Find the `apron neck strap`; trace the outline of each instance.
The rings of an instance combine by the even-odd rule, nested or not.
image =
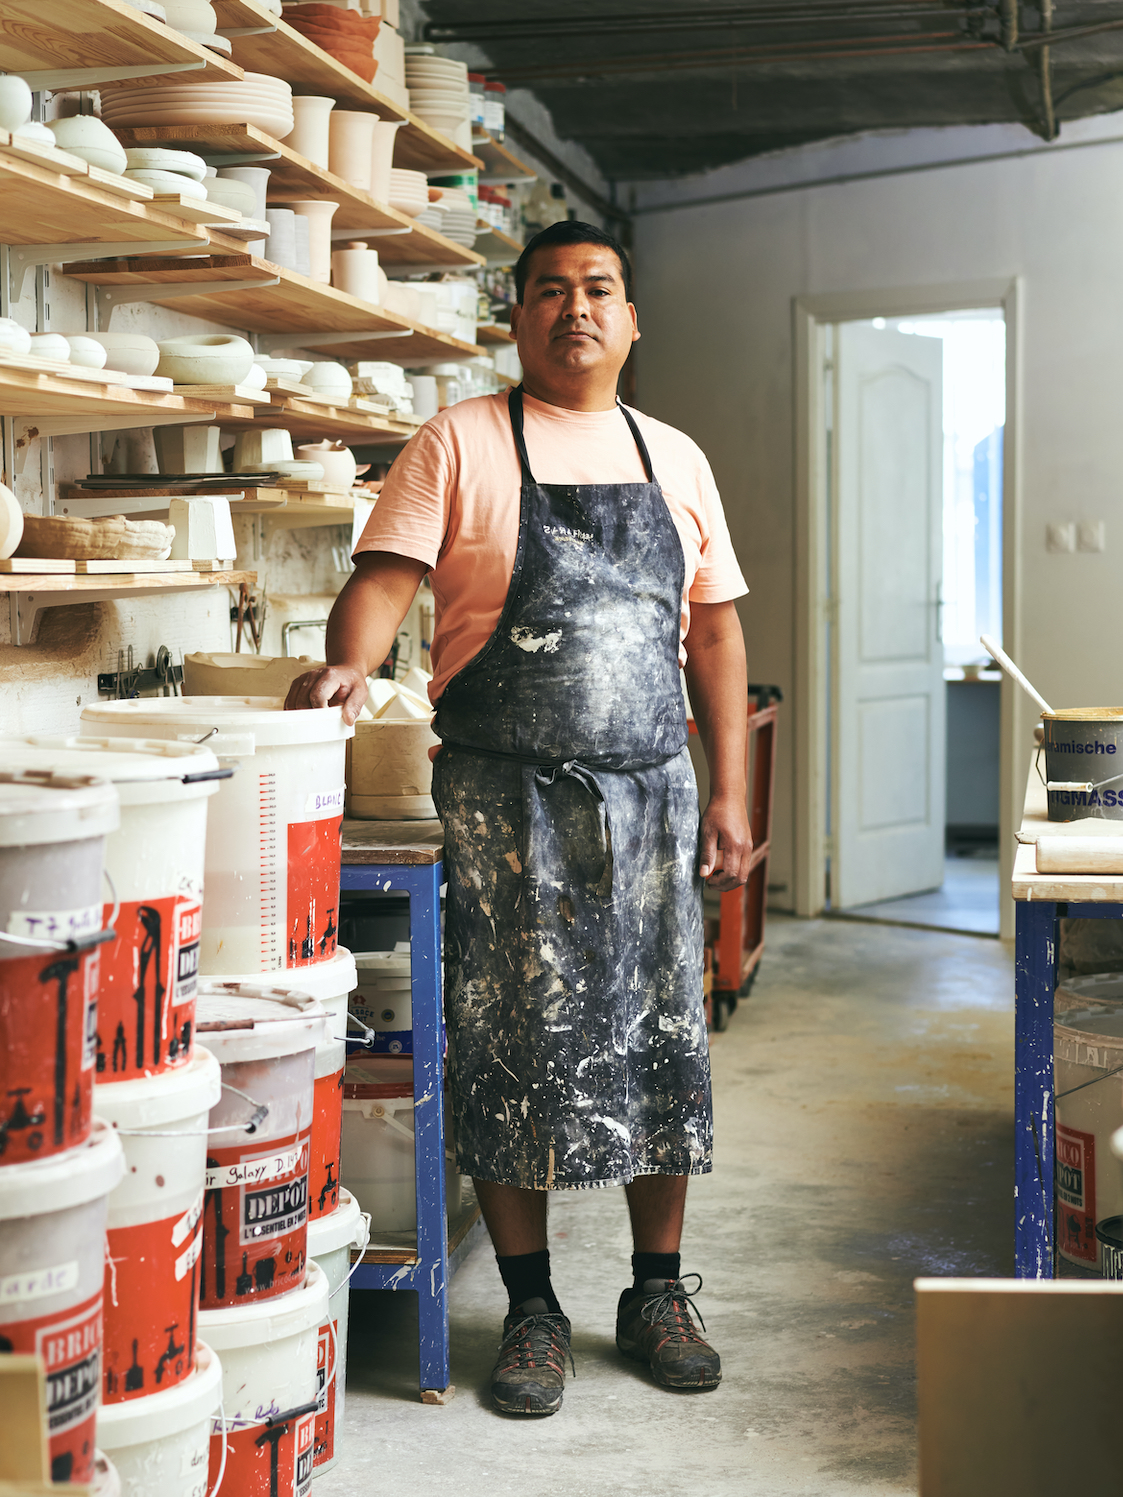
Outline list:
[[[509,392],[509,414],[515,443],[524,480],[534,483],[526,448],[524,430],[523,387],[521,383]],[[633,416],[617,398],[617,406],[623,415],[635,441],[649,482],[655,481],[649,452]]]

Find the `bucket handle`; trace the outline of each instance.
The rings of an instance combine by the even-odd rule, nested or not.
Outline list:
[[[269,1114],[269,1105],[257,1101],[241,1090],[224,1081],[221,1084],[223,1090],[232,1092],[254,1106],[254,1112],[246,1122],[230,1125],[225,1125],[199,1130],[159,1130],[116,1128],[117,1132],[123,1136],[138,1137],[169,1137],[173,1138],[196,1137],[209,1137],[216,1134],[234,1131],[243,1131],[248,1134],[253,1134]]]
[[[1123,1072],[1123,1064],[1105,1071],[1103,1075],[1095,1077],[1088,1081],[1081,1083],[1062,1092],[1056,1093],[1054,1100],[1058,1100],[1082,1089],[1096,1084],[1113,1076]]]
[[[366,1119],[379,1118],[391,1129],[405,1138],[411,1143],[415,1143],[415,1131],[400,1122],[395,1115],[396,1109],[391,1106],[388,1110],[384,1102],[362,1103],[362,1114]],[[410,1098],[400,1110],[412,1113],[414,1109],[414,1099]],[[455,1159],[455,1151],[446,1146],[445,1153],[447,1159]]]
[[[363,1257],[370,1244],[371,1238],[371,1214],[367,1212],[360,1212],[362,1222],[361,1237],[358,1233],[350,1244],[351,1248],[358,1251],[358,1257],[351,1267],[347,1275],[336,1288],[329,1293],[329,1300],[348,1286],[351,1278],[362,1263]]]
[[[102,868],[103,879],[108,883],[113,902],[113,908],[107,925],[98,932],[64,941],[16,935],[12,933],[0,931],[0,940],[33,949],[55,951],[60,950],[72,953],[83,951],[116,939],[115,925],[120,909],[120,900],[113,880],[107,869]]]

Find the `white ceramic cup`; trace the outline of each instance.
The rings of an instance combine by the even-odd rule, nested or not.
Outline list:
[[[294,226],[295,230],[295,250],[296,268],[299,273],[305,276],[311,276],[310,221],[307,215],[297,212],[295,216]]]
[[[329,168],[337,176],[363,191],[369,191],[372,169],[373,132],[378,122],[378,116],[369,112],[334,110],[329,118]]]
[[[368,303],[378,305],[381,295],[378,252],[361,243],[345,244],[334,251],[331,256],[332,274],[332,284],[338,289]]]
[[[322,169],[329,169],[329,117],[335,105],[335,99],[318,96],[294,96],[293,101],[294,129],[285,139],[286,144],[298,154]]]
[[[336,202],[320,199],[316,200],[291,200],[287,206],[308,221],[310,240],[310,267],[307,273],[312,280],[328,284],[331,278],[331,218],[340,205]]]
[[[372,160],[369,190],[372,197],[381,204],[388,204],[390,191],[390,175],[397,132],[404,121],[387,122],[379,121],[374,128],[372,135]]]
[[[270,235],[268,243],[268,258],[272,263],[287,269],[297,269],[295,214],[291,209],[270,207],[266,210],[265,217],[270,226]]]

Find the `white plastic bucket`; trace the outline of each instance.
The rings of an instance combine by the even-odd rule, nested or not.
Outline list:
[[[345,742],[353,733],[338,707],[285,713],[281,697],[198,697],[121,701],[85,708],[81,718],[91,731],[194,742],[204,739],[223,763],[238,768],[232,779],[223,782],[208,823],[206,854],[207,902],[203,917],[200,972],[211,975],[271,971],[329,960],[335,954],[339,919],[340,837],[343,811]]]
[[[111,1455],[119,1476],[121,1497],[206,1497],[208,1486],[209,1445],[213,1418],[219,1407],[222,1388],[222,1367],[218,1355],[202,1341],[196,1341],[191,1374],[173,1387],[150,1393],[134,1401],[101,1408],[96,1419],[99,1444]]]
[[[102,1304],[107,1198],[122,1177],[125,1163],[120,1141],[108,1126],[96,1119],[89,1139],[82,1147],[40,1162],[13,1165],[0,1171],[0,1346],[5,1351],[43,1356],[46,1371],[48,1440],[53,1482],[90,1482],[93,1475],[96,1412],[101,1378]]]
[[[416,1185],[412,1056],[363,1056],[350,1059],[345,1074],[343,1113],[342,1176],[346,1188],[370,1216],[373,1234],[416,1230]],[[453,1216],[459,1210],[461,1183],[449,1153],[446,1162],[446,1211]]]
[[[162,741],[89,736],[0,739],[0,762],[14,769],[49,768],[60,774],[97,776],[115,784],[120,802],[120,826],[107,838],[105,862],[120,907],[113,923],[118,939],[102,947],[98,1015],[97,1072],[105,1080],[122,1081],[160,1073],[190,1060],[201,919],[208,798],[218,791],[219,762],[208,748]],[[103,915],[108,923],[113,903],[106,903]]]
[[[347,1190],[341,1190],[338,1209],[310,1224],[308,1242],[310,1256],[327,1276],[331,1310],[318,1332],[318,1388],[314,1451],[314,1475],[319,1476],[336,1463],[344,1405],[349,1309],[348,1282],[351,1270],[351,1249],[362,1249],[369,1240],[370,1222]]]
[[[25,1163],[80,1146],[89,1137],[96,1048],[97,998],[101,949],[67,950],[67,943],[96,935],[102,930],[103,890],[102,877],[106,837],[118,827],[118,798],[113,786],[82,777],[36,772],[0,775],[0,1166]]]
[[[285,1419],[276,1417],[316,1402],[319,1329],[328,1320],[329,1294],[327,1277],[314,1262],[309,1264],[304,1286],[280,1298],[234,1308],[200,1312],[200,1335],[218,1354],[223,1364],[223,1416],[225,1420],[226,1462],[222,1491],[234,1497],[306,1497],[312,1481],[315,1411]],[[222,1432],[217,1418],[211,1428],[209,1492],[215,1491],[222,1454]],[[270,1430],[265,1421],[271,1415],[276,1421]]]
[[[331,960],[297,970],[270,975],[269,984],[274,991],[305,994],[320,1003],[329,1016],[323,1036],[316,1049],[314,1103],[309,1172],[309,1222],[335,1210],[338,1203],[340,1146],[342,1122],[342,1075],[346,1057],[347,1005],[357,977],[354,958],[346,948],[339,947]],[[224,981],[258,987],[261,975],[225,976]]]
[[[402,942],[391,952],[380,951],[356,953],[357,987],[350,1010],[355,1022],[374,1031],[374,1053],[413,1054],[412,1015],[412,988],[410,942]]]
[[[188,1377],[193,1369],[209,1112],[222,1095],[219,1062],[200,1046],[189,1064],[165,1075],[95,1087],[95,1111],[122,1137],[128,1172],[110,1197],[105,1285],[105,1343],[102,1394],[104,1404],[144,1399]]]
[[[359,721],[349,755],[347,813],[358,819],[432,819],[437,816],[432,795],[432,764],[428,751],[441,742],[432,730],[429,718],[415,720]]]
[[[119,1475],[115,1466],[102,1451],[98,1450],[95,1454],[94,1471],[91,1491],[93,1497],[122,1497],[122,1489]]]
[[[1055,1169],[1057,1241],[1059,1253],[1068,1260],[1112,1277],[1116,1259],[1096,1232],[1107,1220],[1123,1213],[1123,1173],[1110,1151],[1110,1136],[1123,1122],[1123,1069],[1112,1075],[1115,1068],[1123,1068],[1123,1005],[1105,1005],[1084,1009],[1063,1009],[1054,1026],[1054,1060],[1056,1095]]]
[[[211,1130],[252,1122],[252,1130],[213,1135],[208,1146],[199,1305],[206,1310],[237,1306],[286,1294],[303,1284],[307,1255],[308,1188],[314,1096],[315,1051],[324,1034],[326,1017],[322,1008],[303,993],[205,981],[200,984],[198,1016],[199,1041],[214,1053],[222,1068],[223,1095],[208,1118]]]

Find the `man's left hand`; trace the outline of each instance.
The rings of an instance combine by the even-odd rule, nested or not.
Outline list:
[[[715,797],[709,803],[701,819],[699,874],[713,891],[724,892],[742,886],[747,882],[753,843],[744,802],[738,799],[723,799]]]

